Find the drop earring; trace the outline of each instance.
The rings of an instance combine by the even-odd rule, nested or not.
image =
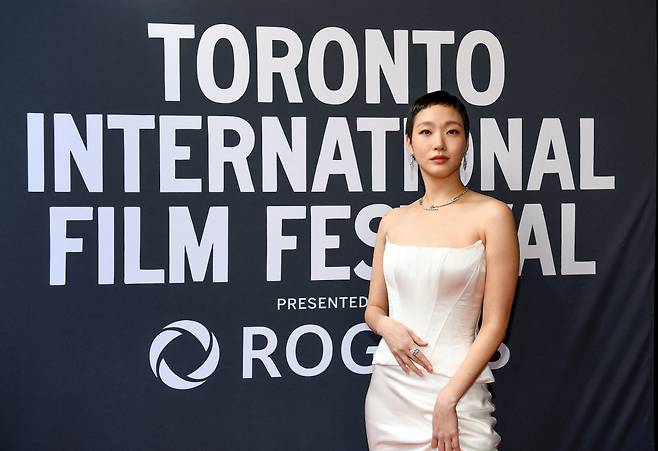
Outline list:
[[[413,169],[414,163],[416,163],[415,155],[411,154],[409,164],[411,169]]]

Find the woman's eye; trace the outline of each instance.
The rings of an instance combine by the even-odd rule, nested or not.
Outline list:
[[[453,129],[451,130],[449,130],[448,133],[451,134],[459,134],[459,130]]]
[[[428,130],[426,128],[425,130],[421,130],[419,133],[422,135],[426,135],[432,133]]]

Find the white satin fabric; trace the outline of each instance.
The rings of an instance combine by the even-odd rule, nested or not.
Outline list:
[[[434,405],[438,392],[449,382],[450,378],[437,374],[425,374],[424,378],[412,373],[405,375],[399,367],[384,365],[375,365],[365,403],[366,430],[369,450],[374,451],[431,451],[432,421]],[[500,442],[500,436],[493,430],[497,420],[490,414],[496,409],[491,401],[491,395],[484,383],[474,383],[460,399],[456,408],[458,420],[459,442],[462,451],[495,451]]]
[[[401,245],[390,242],[387,236],[383,259],[383,270],[387,289],[389,316],[406,325],[430,345],[420,348],[433,365],[433,373],[420,377],[412,373],[405,375],[382,338],[373,358],[374,370],[366,398],[365,412],[368,443],[371,451],[400,450],[430,450],[432,413],[436,396],[448,382],[464,359],[478,331],[477,326],[481,314],[486,270],[483,244],[481,239],[466,247],[433,247]],[[495,410],[486,384],[495,381],[490,368],[486,366],[475,382],[458,402],[457,409],[460,446],[463,451],[495,450],[500,442],[500,436],[493,430],[496,420],[490,414]]]

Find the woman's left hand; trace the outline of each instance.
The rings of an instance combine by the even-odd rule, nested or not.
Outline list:
[[[438,448],[438,451],[462,451],[459,444],[458,427],[458,423],[456,411],[456,403],[447,399],[439,393],[434,408],[432,422],[432,435],[431,448]]]

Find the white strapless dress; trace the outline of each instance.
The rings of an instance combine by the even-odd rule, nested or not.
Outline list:
[[[448,382],[463,361],[478,331],[478,322],[481,314],[486,271],[484,245],[481,240],[464,247],[429,247],[394,244],[386,238],[383,260],[383,270],[387,289],[389,316],[406,325],[429,344],[420,348],[432,363],[433,373],[420,377],[412,373],[405,375],[382,338],[373,358],[374,368],[365,402],[365,415],[368,444],[371,451],[423,451],[431,449],[433,409],[437,394]],[[456,409],[458,418],[459,438],[462,451],[493,451],[499,446],[501,438],[493,429],[496,419],[491,415],[495,408],[486,384],[495,381],[491,370],[487,365],[474,383],[458,402]]]

